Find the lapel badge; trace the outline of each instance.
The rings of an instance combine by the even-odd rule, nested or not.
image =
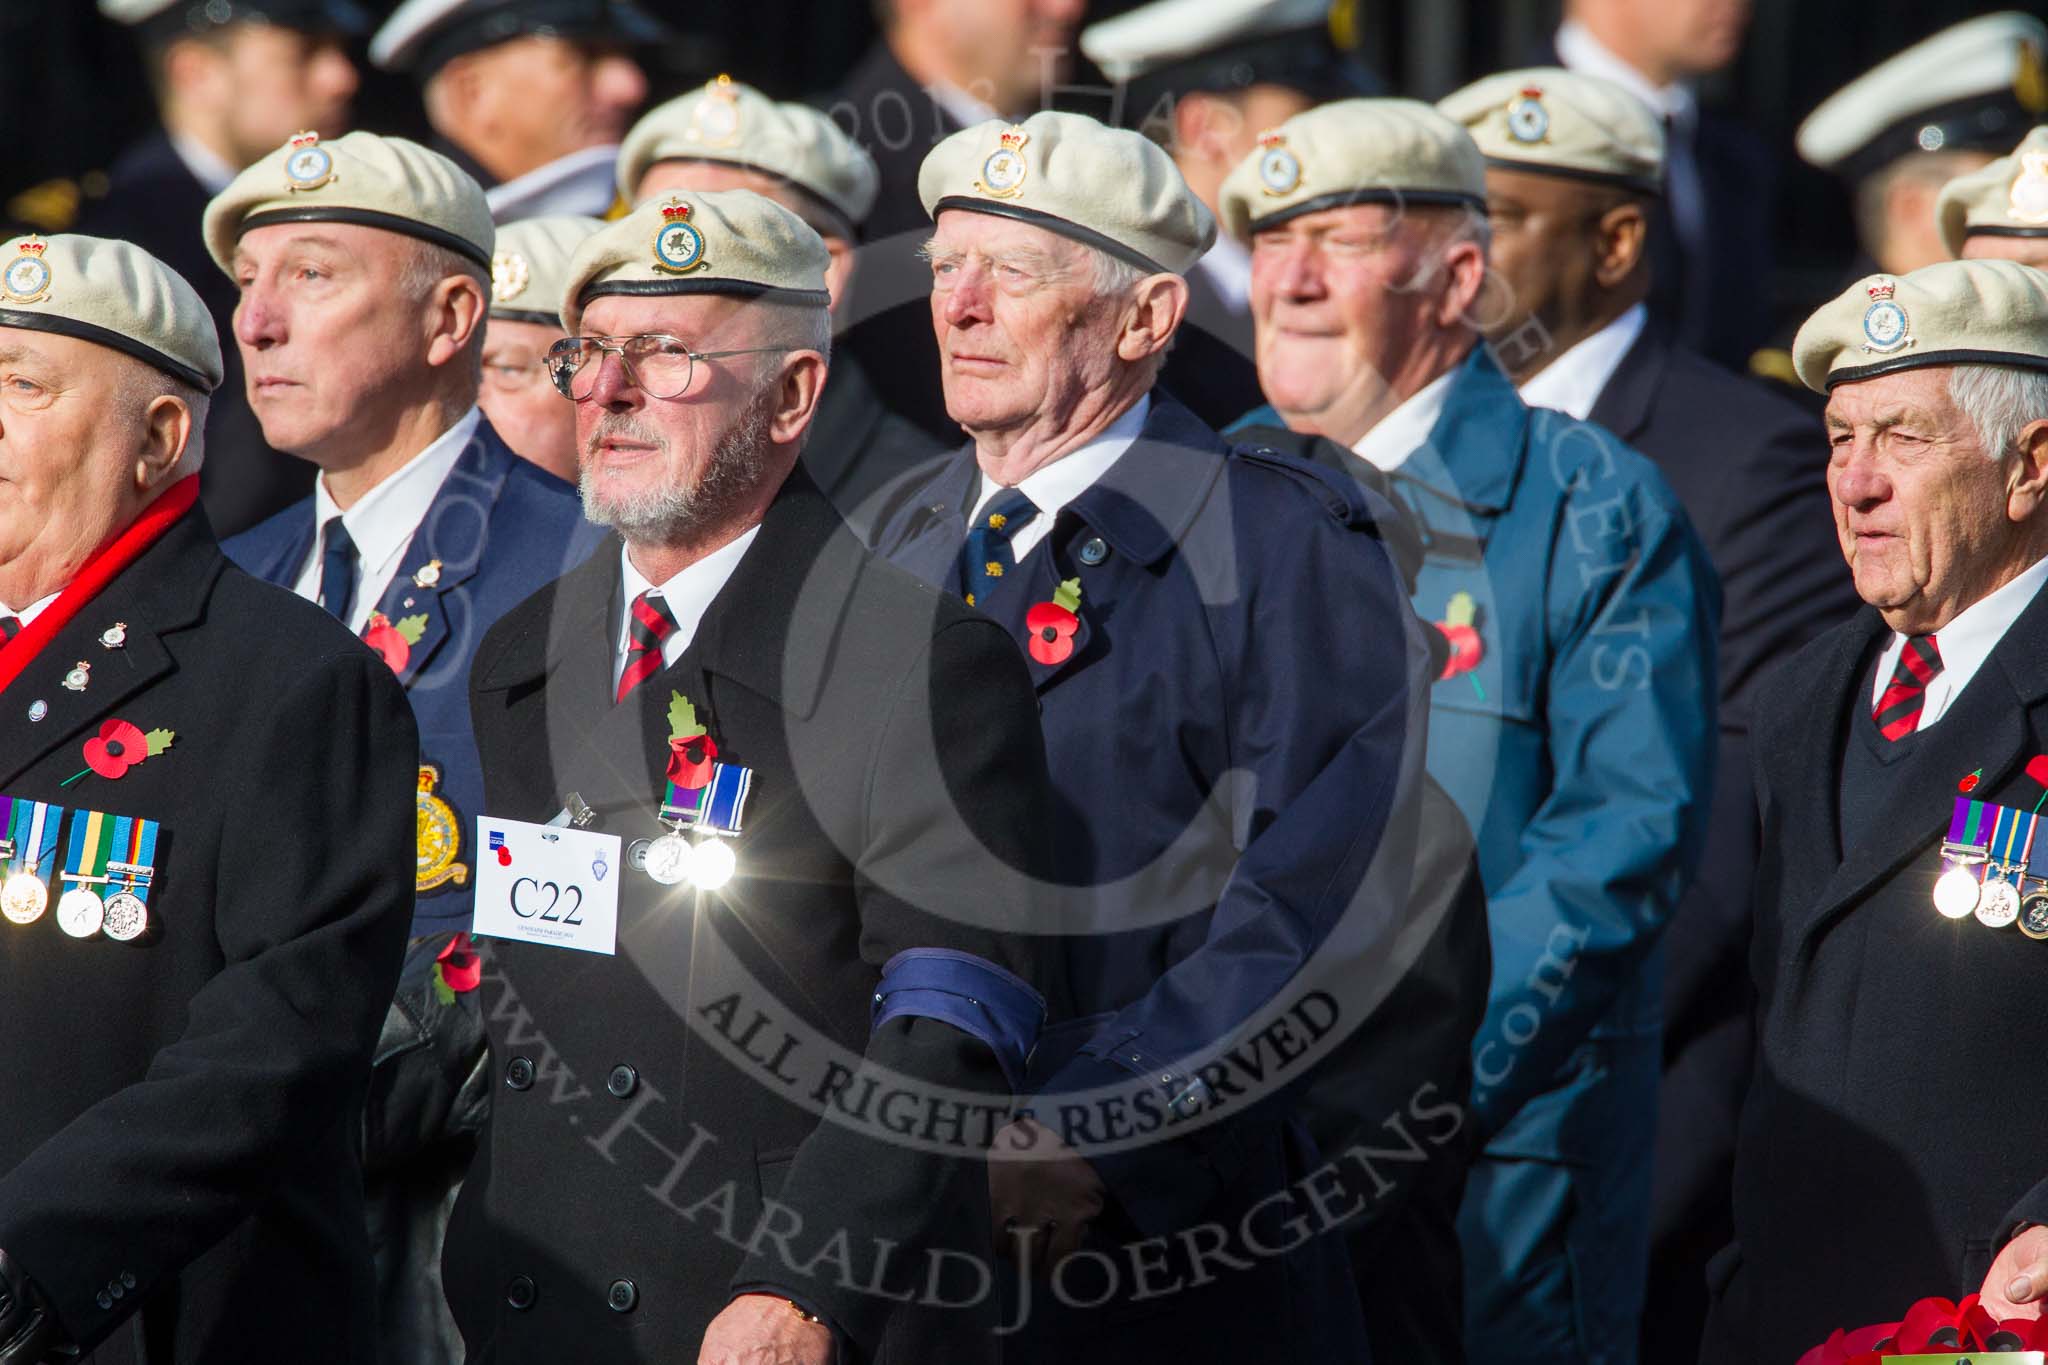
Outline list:
[[[1958,792],[1964,794],[1972,792],[1980,782],[1983,770],[1980,768],[1960,779],[1957,786]]]
[[[738,143],[741,137],[742,119],[737,93],[729,76],[721,74],[704,85],[684,135],[686,141],[713,148],[729,147]]]
[[[117,621],[99,635],[99,642],[104,649],[115,650],[124,647],[127,638],[125,623]]]
[[[987,157],[982,165],[980,175],[974,182],[974,188],[980,193],[992,198],[1011,198],[1021,193],[1028,171],[1028,167],[1021,150],[1029,140],[1029,135],[1021,126],[1011,125],[1002,130],[999,138],[1000,146]]]
[[[83,693],[89,682],[90,663],[82,660],[63,677],[61,685],[68,690]]]
[[[1550,126],[1550,117],[1541,100],[1543,92],[1540,87],[1531,86],[1522,89],[1506,109],[1506,126],[1510,139],[1527,146],[1546,142]]]
[[[1896,287],[1895,281],[1881,278],[1869,286],[1867,292],[1871,302],[1865,313],[1862,326],[1866,339],[1863,349],[1866,353],[1889,354],[1914,345],[1916,339],[1911,335],[1909,319],[1904,309],[1894,298]]]
[[[42,699],[35,699],[30,705],[27,712],[29,720],[33,723],[39,722],[46,718],[48,711],[48,706],[46,701]]]
[[[0,297],[17,304],[34,304],[48,297],[52,276],[51,268],[44,257],[48,242],[31,233],[18,244],[16,257],[0,273]]]
[[[492,286],[493,302],[499,304],[512,300],[524,291],[530,282],[531,270],[526,258],[517,252],[497,251],[492,258]]]
[[[1301,165],[1295,154],[1286,147],[1284,135],[1274,129],[1259,134],[1258,143],[1260,149],[1258,171],[1262,192],[1268,196],[1279,197],[1293,193],[1299,186],[1301,178]]]
[[[430,559],[427,563],[421,566],[413,577],[414,585],[423,588],[433,588],[440,582],[442,571],[442,562],[437,559]]]
[[[1484,644],[1476,628],[1476,603],[1470,593],[1461,591],[1452,596],[1447,606],[1445,619],[1436,626],[1450,645],[1450,654],[1439,677],[1440,681],[1464,674],[1468,676],[1479,699],[1485,701],[1484,690],[1474,672],[1484,657]]]
[[[288,143],[290,150],[285,160],[284,169],[288,192],[317,191],[336,178],[332,153],[319,145],[319,133],[311,131],[303,131],[293,136]]]
[[[410,649],[422,637],[428,619],[425,614],[402,617],[395,624],[381,612],[373,612],[366,622],[361,639],[381,656],[394,673],[402,675],[409,661]]]
[[[2011,186],[2008,206],[2011,218],[2029,224],[2048,224],[2048,152],[2027,152],[2022,154],[2023,169]]]
[[[705,240],[701,231],[689,222],[692,207],[673,195],[661,209],[663,224],[657,232],[653,245],[654,268],[669,274],[684,274],[704,266]]]
[[[1072,655],[1080,622],[1078,614],[1083,588],[1078,578],[1062,580],[1050,601],[1037,603],[1026,614],[1027,650],[1034,661],[1047,666],[1056,666],[1065,662]]]

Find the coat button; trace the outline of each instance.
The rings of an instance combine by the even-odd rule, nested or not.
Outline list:
[[[121,1283],[127,1288],[132,1290],[137,1287],[138,1280],[133,1273],[124,1271],[119,1278]]]
[[[513,1057],[506,1067],[505,1082],[508,1087],[516,1091],[525,1091],[532,1086],[535,1074],[534,1065],[530,1059],[523,1056]]]
[[[95,1302],[102,1310],[110,1310],[113,1305],[113,1299],[107,1291],[103,1290],[96,1295]]]
[[[637,1286],[629,1279],[621,1278],[613,1281],[608,1289],[607,1304],[612,1311],[623,1314],[632,1312],[637,1305],[638,1299]]]
[[[1083,565],[1091,567],[1098,566],[1107,560],[1109,553],[1109,548],[1101,537],[1091,537],[1079,547],[1078,558]]]
[[[513,1310],[522,1311],[530,1309],[537,1299],[537,1286],[531,1277],[524,1275],[517,1275],[509,1282],[506,1293],[506,1301]]]
[[[625,1099],[632,1095],[637,1089],[639,1078],[635,1068],[623,1063],[612,1067],[606,1082],[606,1089],[614,1098]]]
[[[126,1289],[117,1279],[109,1283],[107,1292],[114,1300],[119,1301],[125,1297]]]

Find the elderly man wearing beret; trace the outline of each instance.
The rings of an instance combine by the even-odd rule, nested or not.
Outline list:
[[[557,310],[571,259],[582,242],[602,228],[602,221],[573,214],[522,220],[498,230],[492,261],[490,307],[483,345],[482,382],[477,403],[486,420],[515,453],[566,482],[579,478],[573,408],[556,393],[546,359],[549,348],[564,336]]]
[[[1838,1328],[1894,1320],[1919,1297],[1980,1292],[1993,1317],[2038,1316],[2048,1276],[2048,1182],[2042,1182],[2048,1127],[2040,1022],[2042,955],[2048,954],[2048,831],[2034,832],[2048,776],[2048,460],[2048,275],[2007,260],[1964,260],[1863,278],[1812,316],[1798,334],[1794,354],[1804,383],[1827,395],[1828,477],[1837,536],[1867,610],[1790,657],[1758,689],[1754,776],[1764,821],[1752,966],[1759,1002],[1759,1051],[1741,1122],[1735,1172],[1735,1239],[1709,1270],[1713,1304],[1702,1361],[1716,1365],[1794,1358]]]
[[[1017,125],[989,121],[951,136],[924,161],[919,190],[930,214],[931,307],[949,413],[974,439],[884,519],[878,549],[998,621],[1029,659],[1058,796],[1053,829],[1067,908],[1059,917],[1079,1015],[1039,1046],[1031,1078],[1036,1114],[1006,1132],[993,1187],[1008,1246],[1043,1277],[1016,1285],[1027,1354],[1075,1360],[1359,1359],[1366,1347],[1337,1226],[1374,1199],[1350,1187],[1311,1210],[1291,1183],[1323,1162],[1291,1103],[1321,1057],[1296,1048],[1265,1071],[1257,1038],[1274,1013],[1337,981],[1329,1039],[1359,1027],[1400,970],[1385,949],[1405,918],[1421,768],[1428,656],[1391,548],[1393,508],[1347,481],[1270,450],[1235,449],[1154,384],[1190,297],[1184,274],[1213,242],[1215,221],[1158,145],[1077,115],[1040,113]],[[1457,1141],[1466,1032],[1435,1060],[1403,1039],[1382,1060],[1388,1106],[1425,1153]],[[1268,1235],[1260,1220],[1292,1216],[1289,1236]],[[1235,1047],[1249,1069],[1214,1063]]]
[[[860,229],[876,206],[878,175],[874,159],[831,118],[806,105],[773,101],[749,86],[721,75],[700,88],[654,108],[633,127],[619,150],[618,179],[621,194],[635,205],[671,191],[751,189],[793,211],[822,238],[830,254],[827,281],[835,323],[846,317],[856,271]],[[830,375],[803,458],[806,471],[853,526],[866,533],[873,509],[863,507],[883,488],[941,452],[942,445],[916,425],[886,408],[862,365],[844,347],[833,358]]]
[[[1717,580],[1678,500],[1652,465],[1604,429],[1525,404],[1479,334],[1487,266],[1485,160],[1464,128],[1427,104],[1390,99],[1334,102],[1285,122],[1224,183],[1223,212],[1253,245],[1252,303],[1261,383],[1274,408],[1258,417],[1319,438],[1307,448],[1334,468],[1388,478],[1425,532],[1426,554],[1413,599],[1419,612],[1443,625],[1459,648],[1431,690],[1429,767],[1473,825],[1488,894],[1494,954],[1491,993],[1474,1048],[1474,1130],[1486,1149],[1470,1175],[1461,1217],[1470,1352],[1477,1362],[1632,1361],[1643,1279],[1661,1019],[1659,936],[1698,859],[1713,773]],[[1533,127],[1545,110],[1517,111]]]
[[[1942,237],[1952,256],[1964,259],[2005,258],[2038,268],[2048,268],[2048,127],[2035,127],[2009,155],[1948,182],[1937,200],[1936,217]]]
[[[477,408],[495,236],[481,187],[445,157],[406,140],[357,131],[331,141],[302,133],[244,171],[207,208],[207,247],[239,291],[234,328],[256,414],[272,448],[319,468],[313,495],[227,542],[226,553],[249,572],[319,603],[378,651],[404,686],[419,725],[417,902],[406,968],[380,1050],[366,1148],[388,1351],[402,1361],[444,1359],[456,1340],[434,1280],[447,1192],[466,1162],[485,1093],[471,1081],[485,1040],[474,992],[454,992],[442,962],[470,927],[482,785],[468,713],[468,666],[484,630],[512,605],[591,552],[600,535],[584,523],[572,487],[511,453]]]
[[[222,357],[207,309],[187,282],[135,246],[82,235],[0,244],[0,873],[0,1361],[22,1365],[83,1355],[106,1365],[290,1360],[360,1365],[379,1359],[357,1155],[367,1064],[396,979],[410,906],[416,727],[388,668],[318,609],[250,578],[224,560],[196,498],[208,397],[222,379]]]
[[[501,940],[487,992],[498,1088],[482,1172],[465,1187],[448,1240],[450,1293],[473,1359],[519,1364],[866,1359],[971,1361],[994,1352],[982,1154],[1021,1077],[1054,981],[1028,928],[1046,834],[1047,781],[1030,680],[996,626],[869,555],[798,463],[828,374],[827,248],[799,217],[751,190],[675,194],[644,206],[583,244],[569,270],[553,375],[578,418],[585,512],[614,533],[589,561],[512,610],[484,637],[471,678],[472,709],[490,816],[543,822],[562,810],[621,839],[615,953]]]

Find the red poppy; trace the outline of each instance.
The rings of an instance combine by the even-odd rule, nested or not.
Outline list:
[[[1981,779],[1981,769],[1965,776],[1958,782],[1958,792],[1964,794],[1968,794],[1976,788]]]
[[[666,777],[681,790],[699,790],[710,782],[717,753],[717,746],[707,733],[686,737],[673,737],[668,741],[671,753]]]
[[[149,756],[147,736],[136,726],[123,720],[111,719],[103,724],[97,737],[86,741],[83,747],[83,757],[91,771],[105,778],[116,779],[123,777],[130,767]]]
[[[479,955],[473,949],[467,932],[457,932],[438,955],[436,970],[440,979],[454,993],[466,993],[477,988],[481,978],[481,964]]]
[[[379,654],[395,673],[402,673],[409,659],[410,643],[402,632],[381,613],[373,613],[366,625],[362,637],[363,641]]]
[[[1059,665],[1071,656],[1079,620],[1076,613],[1053,602],[1042,602],[1030,608],[1026,618],[1028,652],[1035,661],[1047,665]]]
[[[1483,656],[1483,644],[1475,627],[1469,624],[1454,624],[1438,623],[1438,628],[1444,635],[1450,646],[1450,653],[1439,679],[1450,678],[1476,669]]]
[[[1799,1365],[1880,1365],[1883,1360],[1900,1356],[1965,1352],[2038,1350],[2048,1345],[2048,1326],[2037,1320],[1994,1321],[1973,1293],[1958,1304],[1937,1297],[1916,1301],[1897,1324],[1877,1324],[1846,1333],[1838,1330],[1827,1341],[1800,1356]]]
[[[2048,787],[2048,754],[2042,754],[2030,759],[2025,770],[2027,776],[2043,787]]]

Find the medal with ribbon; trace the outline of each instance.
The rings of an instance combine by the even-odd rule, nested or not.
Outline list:
[[[41,917],[48,905],[48,888],[40,872],[54,863],[64,809],[51,804],[14,798],[9,808],[7,841],[11,849],[4,885],[0,885],[0,910],[10,922],[21,925],[31,924]]]
[[[1933,890],[1934,907],[1947,918],[1960,919],[1973,915],[1989,928],[2000,928],[2017,923],[2028,937],[2048,940],[2048,837],[2041,837],[2040,814],[1960,796],[1956,797],[1949,830],[1940,848],[1944,870]]]
[[[72,938],[87,939],[98,935],[104,922],[104,902],[96,888],[107,884],[105,870],[112,846],[114,818],[97,811],[79,811],[71,820],[71,835],[64,862],[63,878],[66,888],[58,901],[56,917],[59,927]]]
[[[132,942],[141,937],[149,927],[147,904],[155,872],[154,863],[159,835],[159,822],[137,817],[120,816],[114,819],[110,846],[114,855],[105,865],[108,887],[119,887],[105,901],[103,933],[118,942]]]
[[[640,856],[640,866],[652,879],[668,886],[688,881],[702,889],[715,889],[730,880],[738,862],[726,840],[741,833],[746,801],[751,791],[752,771],[744,766],[717,761],[718,747],[697,718],[694,706],[678,692],[672,692],[668,714],[670,729],[664,796],[658,816],[668,831],[648,845]],[[684,837],[687,831],[719,836],[692,843]]]

